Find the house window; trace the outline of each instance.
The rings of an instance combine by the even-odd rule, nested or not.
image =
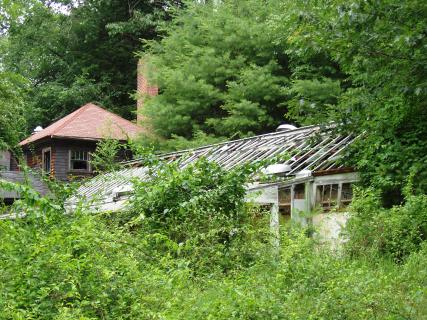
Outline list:
[[[42,150],[42,168],[44,172],[50,174],[51,172],[51,149],[49,148],[47,148]]]
[[[280,188],[278,193],[279,201],[279,211],[283,217],[289,216],[290,218],[291,212],[291,189],[292,188],[289,187],[285,188]]]
[[[316,202],[323,210],[325,212],[329,211],[334,208],[344,208],[348,206],[352,200],[352,183],[343,183],[341,184],[329,184],[321,185],[317,186],[316,191]]]
[[[320,204],[324,211],[328,211],[330,210],[338,204],[338,184],[328,184],[326,185],[322,185],[317,187],[316,197],[317,199],[317,203]]]
[[[305,184],[301,183],[294,186],[294,199],[305,199]]]
[[[83,151],[71,150],[70,153],[70,170],[73,171],[90,171],[90,163],[89,165],[90,156],[88,151]]]
[[[340,203],[340,207],[343,208],[347,207],[351,202],[352,201],[353,193],[352,184],[350,183],[343,183],[342,185],[341,192]]]

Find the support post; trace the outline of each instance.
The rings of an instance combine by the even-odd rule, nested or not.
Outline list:
[[[280,244],[280,232],[279,215],[279,211],[278,204],[276,203],[272,203],[270,211],[270,226],[272,237],[272,242],[274,249],[278,252]]]

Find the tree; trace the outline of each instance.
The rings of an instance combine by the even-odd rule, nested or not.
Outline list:
[[[8,29],[8,46],[4,61],[6,69],[20,74],[31,81],[34,89],[29,92],[28,107],[32,115],[29,120],[31,127],[40,124],[45,125],[69,113],[88,101],[97,102],[111,110],[129,119],[134,118],[135,103],[130,94],[136,89],[136,59],[134,52],[142,47],[140,39],[152,39],[158,36],[157,27],[169,18],[168,10],[179,1],[151,1],[89,0],[81,1],[76,5],[69,1],[40,1],[34,1],[34,3],[25,15],[11,23]]]
[[[313,108],[308,107],[316,103],[306,91],[300,89],[296,98],[303,103],[294,103],[294,114],[315,121],[333,121],[341,126],[341,129],[363,136],[355,150],[354,163],[366,179],[399,201],[402,198],[394,194],[406,183],[408,176],[412,176],[415,191],[427,192],[427,114],[426,110],[427,92],[427,69],[426,65],[427,47],[427,4],[423,1],[346,1],[336,0],[334,1],[317,1],[315,5],[308,2],[299,2],[293,6],[295,31],[289,40],[293,48],[305,48],[294,52],[301,61],[314,54],[323,53],[329,55],[346,75],[335,91],[335,100],[322,105],[318,104]],[[277,33],[289,29],[287,24],[278,24]],[[288,16],[285,12],[277,17],[277,21]],[[306,88],[311,83],[306,81],[301,88]]]
[[[173,24],[166,28],[167,36],[158,42],[151,42],[151,55],[147,59],[155,68],[156,79],[162,94],[148,101],[144,111],[151,120],[157,132],[164,137],[169,137],[173,134],[189,138],[199,131],[227,136],[261,132],[275,128],[287,109],[279,104],[284,100],[285,93],[282,87],[287,83],[289,74],[287,70],[288,62],[281,46],[273,43],[271,30],[267,22],[269,16],[276,6],[272,3],[265,4],[254,1],[239,2],[232,1],[219,5],[192,3],[175,17]]]
[[[275,129],[287,117],[294,74],[314,74],[334,78],[340,77],[339,69],[327,56],[320,54],[314,55],[307,60],[305,68],[294,61],[294,55],[284,34],[289,34],[294,29],[289,18],[279,21],[275,20],[282,4],[290,1],[252,1],[232,1],[208,3],[194,2],[176,15],[174,20],[166,29],[166,36],[159,41],[150,42],[150,54],[144,57],[153,70],[152,80],[159,85],[162,94],[147,101],[144,112],[158,134],[167,138],[178,136],[190,139],[202,132],[213,136],[236,137],[269,132]],[[280,34],[275,33],[277,24],[284,22],[289,29]],[[290,16],[292,12],[285,11]]]
[[[6,32],[10,26],[11,23],[21,16],[30,6],[34,2],[31,0],[16,0],[12,1],[8,0],[0,0],[0,35]]]
[[[374,184],[396,201],[404,200],[398,193],[411,174],[416,191],[427,191],[427,144],[425,138],[427,131],[426,33],[427,7],[424,1],[413,0],[404,2],[393,0],[384,2],[374,1],[296,1],[278,0],[269,2],[253,1],[228,1],[221,4],[206,4],[194,3],[177,15],[161,41],[151,42],[150,54],[146,59],[152,66],[161,94],[146,103],[145,115],[159,134],[167,138],[177,135],[190,139],[199,131],[216,136],[234,137],[271,131],[285,118],[300,124],[337,124],[337,129],[363,136],[355,147],[352,159],[349,163],[357,167],[365,182]]]
[[[10,73],[0,71],[0,151],[9,149],[13,150],[22,137],[22,133],[26,131],[26,126],[24,104],[24,94],[27,89],[27,83],[20,76]]]

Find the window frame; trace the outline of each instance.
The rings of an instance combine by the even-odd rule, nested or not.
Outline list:
[[[42,157],[41,161],[42,167],[41,165],[42,172],[50,175],[52,172],[52,149],[51,147],[47,147],[42,149]],[[47,153],[48,151],[50,155],[49,158],[49,171],[48,173],[46,169],[45,171],[45,153]]]
[[[69,172],[79,172],[83,173],[88,172],[92,172],[91,161],[91,152],[87,150],[75,149],[69,149],[68,156],[68,166]],[[87,161],[87,169],[73,169],[72,167],[72,163],[73,159],[72,158],[72,153],[74,152],[82,152],[87,153],[87,160],[75,160],[78,161]]]
[[[279,187],[278,190],[278,199],[279,213],[283,216],[291,216],[292,200],[292,186],[288,186],[286,187]],[[285,195],[286,193],[286,197],[281,197],[281,195]]]
[[[354,193],[353,190],[354,190],[353,188],[354,182],[344,182],[340,183],[339,204],[339,208],[342,209],[348,207],[348,205],[350,205],[353,200]],[[348,184],[350,187],[351,193],[351,197],[352,198],[343,200],[343,187],[344,184]],[[343,205],[343,201],[345,202],[345,205]]]
[[[353,191],[352,196],[350,200],[345,200],[345,205],[343,205],[342,200],[342,193],[343,187],[342,189],[343,184],[348,184],[351,186],[351,190],[353,190],[353,186],[356,181],[331,181],[315,184],[315,190],[314,188],[315,196],[315,207],[319,207],[323,213],[327,213],[332,211],[337,210],[341,211],[346,209],[349,204],[353,201]],[[335,205],[332,205],[333,201],[329,200],[330,206],[328,207],[323,206],[323,202],[319,199],[318,194],[319,187],[322,187],[323,190],[325,186],[330,186],[330,194],[332,194],[332,188],[333,184],[338,186],[337,192],[337,196]]]

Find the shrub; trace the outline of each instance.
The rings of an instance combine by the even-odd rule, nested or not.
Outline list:
[[[155,174],[152,181],[136,183],[137,190],[129,212],[113,214],[90,214],[84,211],[65,216],[63,207],[28,191],[15,210],[25,210],[27,216],[22,219],[0,221],[0,319],[160,319],[160,315],[168,306],[177,293],[192,285],[196,275],[200,285],[212,278],[221,276],[225,273],[238,273],[268,254],[269,245],[266,240],[269,228],[262,215],[252,220],[253,215],[260,213],[244,203],[244,183],[250,169],[244,168],[226,173],[220,168],[206,162],[200,162],[181,171],[174,165],[164,167]]]
[[[24,219],[0,220],[0,319],[254,319],[427,319],[427,246],[424,240],[426,197],[410,196],[405,205],[388,210],[382,209],[375,192],[359,191],[347,232],[350,237],[346,248],[350,254],[338,255],[316,245],[315,241],[306,236],[306,230],[291,228],[281,236],[280,252],[272,251],[268,239],[267,217],[244,202],[244,185],[253,168],[244,167],[226,172],[214,164],[203,161],[181,169],[176,165],[166,165],[151,173],[153,180],[135,182],[136,191],[128,211],[117,213],[89,214],[83,210],[65,216],[63,207],[24,188],[24,198],[16,209],[23,209],[28,215]],[[392,256],[401,263],[396,263],[384,257]]]
[[[372,262],[367,260],[339,257],[327,251],[315,249],[315,244],[301,232],[283,236],[281,240],[281,255],[279,260],[263,261],[241,272],[238,276],[212,279],[205,287],[192,286],[186,290],[178,292],[172,301],[171,307],[162,314],[167,319],[337,319],[424,319],[427,315],[425,289],[427,285],[426,263],[427,253],[425,249],[411,255],[406,265],[398,265],[383,261]]]
[[[165,243],[165,253],[171,254],[175,257],[188,259],[192,270],[204,273],[211,273],[215,271],[226,272],[252,263],[259,255],[258,249],[266,250],[258,246],[267,245],[268,233],[268,224],[263,213],[245,202],[245,185],[253,168],[249,166],[244,166],[230,171],[226,171],[216,164],[203,159],[180,169],[180,163],[168,164],[155,171],[148,181],[135,181],[135,194],[131,201],[130,210],[131,217],[128,224],[133,230],[137,229],[145,235],[161,237]]]
[[[382,208],[379,195],[370,189],[368,190],[359,190],[351,207],[352,216],[347,225],[345,234],[348,239],[346,246],[347,251],[352,255],[372,255],[389,257],[398,262],[402,261],[411,253],[419,250],[423,242],[427,237],[427,195],[408,195],[406,201],[403,205],[395,206],[390,209]]]

